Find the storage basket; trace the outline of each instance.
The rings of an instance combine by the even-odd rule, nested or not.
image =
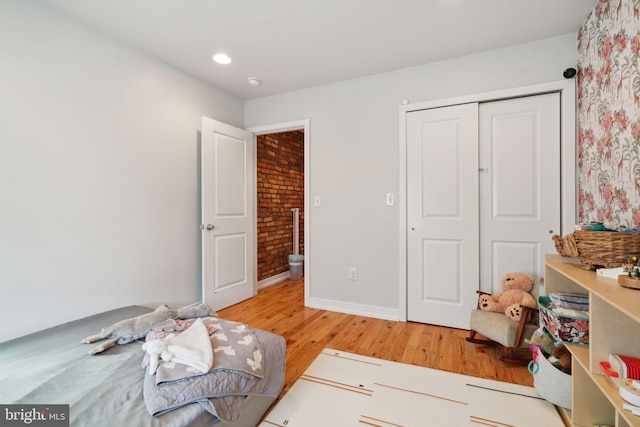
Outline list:
[[[540,296],[538,299],[541,322],[545,329],[550,332],[557,341],[569,344],[588,345],[589,341],[589,319],[585,317],[577,317],[555,313],[548,307],[552,300],[547,296]]]
[[[555,405],[571,410],[572,393],[571,380],[571,375],[567,374],[563,372],[548,361],[537,346],[532,346],[532,352],[535,348],[534,358],[529,368],[534,377],[534,388],[541,397]]]
[[[634,256],[640,256],[640,232],[634,232],[598,231],[580,230],[576,230],[571,234],[564,237],[564,248],[559,239],[554,238],[558,252],[564,256],[575,256],[575,254],[565,254],[565,247],[572,247],[570,240],[574,240],[583,269],[590,270],[595,270],[598,268],[608,268],[621,267],[626,261],[625,255]]]

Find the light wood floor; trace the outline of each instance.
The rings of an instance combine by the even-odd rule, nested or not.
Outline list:
[[[421,366],[478,377],[532,386],[533,380],[526,367],[507,365],[499,360],[500,350],[494,347],[473,344],[465,341],[468,331],[410,322],[398,322],[333,312],[305,307],[303,280],[295,281],[287,280],[263,289],[253,298],[218,312],[220,317],[245,323],[255,328],[262,329],[283,336],[287,343],[286,377],[283,395],[325,347],[393,361]]]

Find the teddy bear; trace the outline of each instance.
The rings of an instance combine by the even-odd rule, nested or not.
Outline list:
[[[571,354],[565,345],[559,345],[554,348],[552,352],[552,356],[559,361],[559,369],[563,372],[567,374],[571,374],[571,368],[572,358]],[[549,360],[553,363],[552,359]]]
[[[502,279],[501,283],[503,291],[495,294],[484,294],[479,297],[479,307],[481,310],[495,312],[502,312],[511,319],[517,322],[519,321],[522,313],[521,305],[537,309],[537,303],[529,292],[532,290],[534,283],[533,277],[527,274],[515,272],[511,272],[506,274]]]

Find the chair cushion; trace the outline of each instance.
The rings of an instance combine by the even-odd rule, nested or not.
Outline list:
[[[475,309],[471,311],[470,329],[475,331],[484,336],[506,347],[514,347],[518,327],[518,323],[510,319],[503,313],[491,312]],[[523,336],[523,341],[519,347],[528,347],[524,340],[530,338],[538,327],[536,323],[527,323],[525,327],[525,331]]]

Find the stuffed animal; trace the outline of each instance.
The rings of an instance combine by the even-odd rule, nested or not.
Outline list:
[[[541,328],[539,328],[532,334],[531,339],[524,339],[525,343],[530,344],[535,344],[539,346],[545,354],[546,357],[551,354],[555,347],[555,342],[551,334]]]
[[[519,321],[522,313],[521,305],[533,308],[538,308],[537,303],[530,293],[529,293],[533,287],[534,281],[533,277],[525,273],[512,272],[505,275],[502,280],[502,292],[495,294],[484,294],[479,297],[479,307],[481,310],[495,312],[504,312],[506,316],[515,321]]]
[[[188,306],[176,309],[170,309],[165,305],[159,306],[155,311],[120,321],[110,326],[103,328],[100,333],[83,339],[81,343],[91,343],[108,338],[111,338],[89,351],[89,354],[96,354],[104,351],[117,343],[121,345],[126,344],[145,337],[152,330],[165,330],[170,331],[175,330],[176,324],[175,319],[184,319],[200,317],[205,317],[214,311],[206,304],[197,303]]]
[[[552,354],[553,357],[559,360],[560,369],[567,374],[571,374],[571,368],[572,358],[571,354],[565,345],[559,345],[553,349]],[[549,360],[553,363],[552,359]]]

